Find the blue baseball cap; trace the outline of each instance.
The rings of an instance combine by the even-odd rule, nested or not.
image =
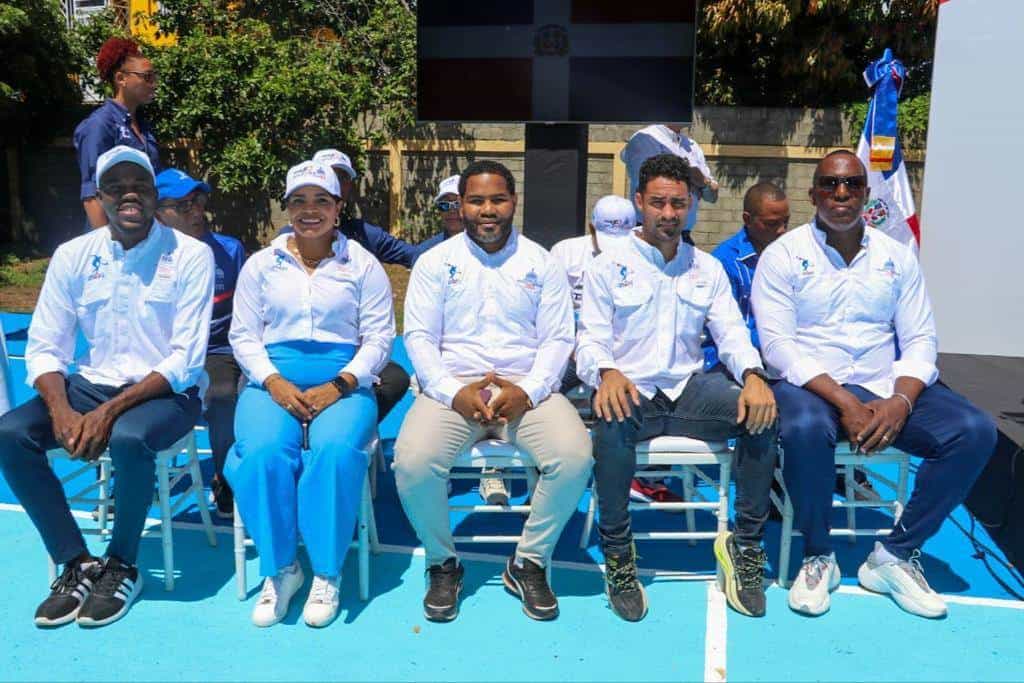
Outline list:
[[[156,176],[155,182],[159,200],[172,199],[181,199],[197,189],[209,194],[213,191],[208,184],[193,178],[183,171],[169,167]]]

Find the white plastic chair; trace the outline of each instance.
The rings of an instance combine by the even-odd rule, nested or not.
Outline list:
[[[682,479],[684,494],[683,502],[646,502],[630,501],[628,510],[650,510],[683,511],[686,517],[686,531],[633,531],[634,540],[687,540],[693,546],[697,540],[712,540],[721,532],[728,530],[730,496],[729,491],[733,453],[725,442],[707,442],[686,437],[660,436],[636,444],[637,475],[644,476],[643,468],[651,466],[668,466],[669,470],[658,470],[658,476],[676,476]],[[590,500],[579,543],[580,548],[584,549],[588,546],[598,505],[595,484],[590,491]],[[718,518],[716,531],[696,531],[696,510],[708,510]],[[695,478],[717,488],[717,500],[708,500],[699,493],[695,485]],[[701,466],[716,466],[720,469],[717,479],[700,470]]]
[[[203,527],[210,545],[216,547],[216,536],[206,500],[199,463],[194,429],[190,431],[171,447],[156,455],[156,471],[157,485],[154,495],[154,504],[160,508],[161,518],[160,530],[163,552],[165,589],[169,591],[174,589],[174,569],[172,520],[174,515],[190,499],[194,501],[199,511]],[[85,463],[59,479],[63,486],[84,477],[87,482],[84,487],[67,498],[69,504],[84,504],[97,507],[99,524],[96,529],[85,528],[82,532],[109,536],[110,509],[115,503],[111,489],[111,475],[116,476],[108,451],[98,459],[100,477],[96,477],[97,462]],[[189,489],[171,504],[171,492],[187,474],[190,478]],[[71,457],[64,449],[53,449],[46,453],[51,465],[55,459]],[[51,557],[48,561],[51,582],[56,579],[56,568]],[[184,451],[186,455],[185,462],[179,464],[178,459]]]
[[[377,454],[380,450],[379,437],[375,437],[365,449],[369,457],[369,463],[363,484],[359,510],[357,516],[357,539],[350,544],[349,550],[356,549],[358,553],[359,577],[359,597],[366,602],[369,598],[370,567],[369,558],[370,553],[379,554],[380,547],[373,506],[371,487],[371,478],[377,467]],[[238,510],[236,501],[234,511],[234,522],[233,527],[237,596],[239,600],[245,600],[247,596],[246,548],[255,546],[251,538],[247,537],[245,527]]]
[[[857,511],[864,508],[893,510],[894,524],[900,517],[906,504],[907,496],[910,456],[894,448],[890,448],[868,455],[851,453],[848,442],[842,442],[837,445],[835,459],[836,465],[843,468],[845,479],[845,492],[843,500],[833,500],[831,507],[846,510],[847,527],[831,528],[830,536],[847,537],[850,543],[855,543],[858,536],[884,537],[890,533],[892,525],[883,528],[859,528],[856,516]],[[780,465],[775,472],[775,479],[782,487],[784,494],[783,500],[772,490],[771,501],[782,515],[778,580],[779,585],[786,588],[790,586],[789,572],[792,538],[802,533],[794,528],[794,509],[784,481],[782,466],[785,455],[780,450]],[[898,473],[895,481],[881,474],[875,467],[883,464],[896,464]],[[855,474],[858,470],[866,474],[874,488],[868,488],[855,480]],[[882,485],[892,492],[892,498],[883,498],[875,484]],[[856,500],[858,493],[864,500]]]

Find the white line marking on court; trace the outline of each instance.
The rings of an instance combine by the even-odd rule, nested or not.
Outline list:
[[[707,585],[707,594],[704,682],[722,683],[727,680],[726,670],[727,656],[727,616],[726,599],[724,593],[718,589],[717,581],[709,581]]]

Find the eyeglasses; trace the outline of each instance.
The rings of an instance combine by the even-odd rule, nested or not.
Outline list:
[[[852,193],[861,193],[867,186],[867,177],[863,175],[855,176],[821,176],[817,178],[816,187],[830,193],[836,192],[841,184],[845,184],[848,190]]]
[[[196,207],[201,209],[205,208],[209,197],[204,193],[199,193],[195,197],[183,199],[175,202],[163,203],[159,205],[159,209],[171,209],[180,214],[184,214],[191,211]]]
[[[158,79],[158,74],[154,71],[145,71],[145,72],[126,70],[122,70],[122,72],[136,75],[148,84],[154,84]]]
[[[460,208],[461,204],[459,200],[454,200],[450,201],[446,200],[439,200],[435,205],[439,211],[443,212],[447,212],[452,210],[456,210]]]

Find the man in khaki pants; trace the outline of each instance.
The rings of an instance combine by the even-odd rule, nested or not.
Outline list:
[[[405,305],[405,341],[421,390],[402,427],[395,448],[395,476],[402,505],[425,550],[430,584],[423,602],[426,618],[438,622],[456,618],[464,571],[457,558],[449,522],[446,483],[456,455],[465,445],[492,435],[509,441],[528,452],[541,472],[523,534],[502,575],[507,589],[522,600],[524,613],[537,620],[549,620],[558,616],[558,604],[544,572],[558,539],[585,488],[592,467],[591,440],[574,408],[557,390],[574,343],[572,304],[565,272],[546,250],[512,230],[512,218],[516,204],[514,180],[507,168],[497,162],[483,161],[472,164],[461,174],[459,191],[465,230],[420,257],[412,272]]]

